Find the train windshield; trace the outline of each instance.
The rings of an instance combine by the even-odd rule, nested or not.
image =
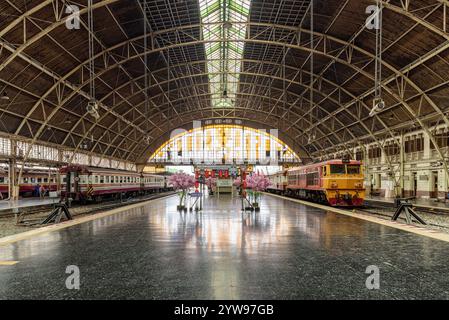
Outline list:
[[[347,173],[350,174],[360,174],[360,165],[347,165]]]
[[[346,174],[346,172],[345,165],[341,164],[331,164],[330,167],[330,173],[333,174]]]

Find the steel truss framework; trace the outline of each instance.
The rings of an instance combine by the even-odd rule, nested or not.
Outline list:
[[[449,35],[447,31],[447,0],[431,1],[384,1],[384,16],[402,19],[404,27],[397,36],[393,31],[396,21],[384,21],[384,35],[389,40],[383,51],[402,49],[404,54],[412,55],[401,41],[411,39],[424,29],[430,40],[420,39],[426,49],[405,63],[385,58],[382,85],[388,107],[383,113],[373,118],[368,117],[374,90],[374,48],[369,46],[371,33],[366,29],[364,11],[357,11],[357,0],[326,1],[331,9],[325,27],[313,32],[306,28],[308,1],[285,1],[305,9],[295,25],[277,15],[270,24],[253,16],[245,23],[247,31],[245,46],[239,80],[234,108],[212,108],[206,65],[210,61],[203,56],[195,59],[188,53],[199,52],[207,42],[199,31],[206,26],[200,22],[180,21],[177,25],[155,29],[139,1],[99,0],[94,2],[95,18],[108,16],[121,40],[112,44],[109,36],[95,33],[96,47],[96,81],[101,85],[103,94],[100,99],[101,118],[96,122],[80,106],[91,99],[88,92],[89,58],[78,58],[76,45],[73,50],[65,38],[57,36],[73,16],[64,15],[68,3],[80,6],[81,26],[83,33],[88,32],[84,19],[87,13],[86,1],[45,0],[25,9],[8,1],[0,1],[1,6],[16,16],[0,28],[0,83],[16,94],[8,103],[0,102],[1,115],[21,119],[13,128],[2,121],[0,130],[31,138],[33,143],[52,139],[45,133],[53,130],[59,144],[80,150],[88,137],[95,137],[88,151],[136,162],[145,162],[168,132],[176,128],[186,126],[194,120],[228,118],[241,119],[255,126],[270,123],[283,133],[283,139],[304,159],[337,151],[347,151],[354,146],[376,141],[382,149],[384,141],[415,125],[428,133],[432,142],[436,145],[431,126],[441,123],[449,125],[448,110],[439,97],[448,91],[449,79],[438,70],[449,70],[446,58],[449,47]],[[123,2],[136,3],[129,9],[134,16],[137,10],[150,27],[147,49],[143,45],[143,29],[132,33],[115,13],[123,9]],[[72,68],[60,72],[51,67],[55,61],[43,61],[39,54],[39,46],[49,42],[71,60]],[[135,73],[136,66],[143,64],[145,55],[162,62],[155,67],[147,66],[150,75],[149,88],[144,87],[143,73]],[[359,22],[349,35],[339,35],[339,26],[356,9]],[[317,61],[312,84],[306,66],[312,53]],[[150,92],[151,113],[144,113],[144,91]],[[151,12],[161,10],[159,17],[164,17],[159,1],[147,1]],[[61,113],[74,120],[67,126],[61,125]],[[309,106],[308,93],[311,87],[314,92],[313,110]],[[42,80],[48,86],[36,88],[33,84]],[[308,134],[317,131],[316,138],[309,143]],[[143,144],[141,138],[149,135],[150,145]],[[418,79],[423,75],[432,80],[427,83]],[[314,50],[309,45],[311,33],[314,38]],[[287,53],[283,57],[269,52]],[[286,63],[284,72],[281,61],[284,57]],[[4,77],[21,67],[20,71]],[[368,6],[376,1],[365,1]],[[444,155],[437,149],[442,160]]]

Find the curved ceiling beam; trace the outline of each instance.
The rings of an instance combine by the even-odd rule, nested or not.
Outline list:
[[[319,52],[319,53],[329,57],[331,59],[333,59],[337,61],[342,63],[343,64],[350,66],[351,68],[355,68],[354,65],[350,64],[349,64],[343,60],[339,59],[338,59],[335,57],[326,55],[325,53]],[[359,73],[364,74],[361,69],[358,69],[356,68]],[[365,75],[369,78],[372,76],[370,75]],[[274,44],[273,42],[269,42],[270,44]],[[300,48],[303,49],[305,48]],[[258,42],[260,42],[259,40]]]
[[[410,0],[406,1],[400,1],[405,5],[401,7],[390,3],[390,0],[382,0],[384,9],[387,9],[391,11],[404,16],[413,21],[417,23],[423,27],[444,38],[449,41],[449,34],[442,29],[439,28],[435,25],[413,14],[413,12],[406,9],[407,5]],[[436,0],[440,7],[445,6],[443,5],[449,6],[449,1],[445,0]],[[374,4],[376,4],[377,0],[369,0]],[[429,8],[428,7],[427,3],[425,8]]]
[[[65,19],[57,20],[38,33],[32,37],[26,40],[24,44],[17,48],[13,48],[4,42],[1,43],[2,47],[12,52],[12,53],[0,66],[0,71],[2,70],[17,57],[19,57],[53,78],[57,81],[52,91],[59,87],[61,78],[52,71],[47,69],[39,63],[24,55],[24,51],[31,45],[35,43],[43,37],[49,34],[58,27],[64,24],[73,17],[68,15]],[[25,159],[27,159],[33,145],[41,134],[48,123],[45,120],[45,124],[41,125],[33,139],[28,149],[25,153]],[[120,0],[103,0],[92,5],[93,10],[100,8],[118,1]],[[64,82],[64,84],[72,90],[76,90],[76,86],[68,82]],[[85,14],[88,10],[88,8],[82,8],[79,13],[80,15]],[[90,98],[88,94],[83,92],[79,92],[82,94],[90,101]],[[134,125],[125,119],[121,119],[130,126]],[[36,107],[42,103],[43,99],[40,99],[38,103],[36,103]],[[100,106],[108,111],[108,107]],[[24,121],[22,121],[21,126],[24,126]],[[21,175],[23,167],[20,171],[19,176]],[[51,119],[55,113],[52,113]],[[115,116],[120,117],[117,113]],[[48,4],[53,2],[46,2]],[[24,22],[24,19],[20,20]]]
[[[66,138],[64,139],[64,143],[60,143],[63,145],[68,141],[69,137],[76,136],[81,139],[85,137],[75,132],[74,131],[74,127],[69,130],[49,124],[46,124],[46,128],[50,128],[56,130],[66,133]],[[26,90],[20,87],[0,78],[0,82],[24,94],[36,99],[41,97],[35,93]],[[6,108],[2,105],[0,105],[0,109],[2,113],[5,113],[18,118],[22,118],[24,116],[17,112],[15,112],[13,108]],[[101,130],[107,132],[110,128],[103,125],[99,123],[92,122],[86,119],[84,119],[92,125],[92,127],[98,126]],[[137,141],[124,135],[120,132],[113,132],[116,136],[125,139],[130,139],[137,144]],[[65,113],[69,114],[74,117],[79,117],[79,114],[75,113],[69,109],[61,108]],[[42,125],[46,122],[38,119],[33,119],[27,118],[27,120]],[[52,106],[56,108],[58,105],[52,101],[47,99],[43,101]],[[127,152],[127,150],[122,149],[123,152]],[[14,101],[14,99],[11,100]]]
[[[324,52],[319,51],[315,50],[311,50],[310,48],[306,48],[299,46],[293,45],[289,45],[293,48],[304,50],[312,52],[312,51],[317,54],[320,54],[327,57],[327,58],[332,59],[342,64],[352,68],[356,70],[359,73],[370,79],[372,79],[372,75],[368,74],[361,69],[356,67],[352,64],[342,59],[333,56]],[[280,43],[271,41],[253,40],[244,40],[246,41],[260,43],[275,45],[285,45],[284,43]],[[192,43],[185,43],[181,44],[176,45],[178,46],[185,45],[189,45]],[[138,56],[144,55],[144,53],[140,53],[139,55],[132,57],[135,58]],[[353,103],[351,102],[347,105],[352,105]],[[158,50],[162,50],[167,48],[162,48]],[[198,42],[194,42],[195,44]],[[110,69],[106,70],[109,71]]]
[[[273,74],[264,74],[241,72],[243,74],[254,76],[256,77],[261,76],[269,76],[281,81],[285,80],[291,84],[296,84],[302,86],[306,86],[307,84],[303,82],[303,78],[301,75],[298,77],[299,72],[310,75],[309,71],[296,68],[297,67],[288,66],[287,68],[297,72],[293,78],[295,79],[299,79],[299,81],[295,81],[288,78],[275,77]],[[334,90],[339,90],[358,102],[365,110],[370,111],[371,109],[364,101],[360,100],[355,96],[344,88],[325,78],[322,80],[336,89]],[[320,90],[313,88],[314,92],[323,96],[324,97],[322,101],[329,100],[335,104],[340,106],[341,102],[334,99],[331,94],[324,95]],[[244,59],[243,61],[250,62],[254,62],[272,65],[280,67],[280,64],[272,62],[253,60],[248,60]],[[394,138],[394,133],[389,130],[387,125],[376,114],[376,117],[389,132],[389,133]],[[193,76],[185,76],[176,79],[172,79],[158,83],[163,85],[170,81],[174,81],[185,78],[190,78]],[[358,122],[367,119],[368,117],[362,119],[355,114],[349,113],[347,114],[351,116]],[[143,91],[135,91],[132,95],[127,97],[127,99],[131,99],[140,94]],[[129,82],[126,82],[114,90],[119,90],[129,85]],[[134,108],[129,110],[128,113],[132,112],[136,108],[142,105],[142,103],[134,106]],[[196,61],[186,65],[200,64],[204,61]],[[297,93],[289,91],[289,94],[293,96],[300,97]],[[107,99],[114,92],[111,92],[102,98]],[[368,133],[372,131],[362,123],[362,124]],[[150,98],[155,99],[161,96],[163,94],[159,94]],[[113,108],[120,105],[127,101],[122,101],[113,107]],[[201,77],[208,74],[196,74],[195,76]],[[162,70],[167,70],[164,68],[154,72],[158,72]],[[320,109],[326,113],[329,114],[326,110]],[[137,80],[142,79],[142,76],[136,79]],[[293,107],[296,103],[291,103]],[[180,90],[178,88],[172,91]],[[319,103],[315,106],[319,107]],[[373,140],[378,141],[374,137]],[[280,102],[279,98],[277,102]],[[337,118],[337,121],[341,122]]]
[[[370,131],[364,123],[359,119],[360,122],[363,127],[364,127],[369,133]],[[124,62],[128,61],[132,59],[135,59],[135,57],[129,57],[129,59],[124,60]],[[388,128],[387,127],[383,122],[381,122],[384,126],[384,127]],[[368,78],[372,77],[370,76],[372,75],[368,75]],[[186,78],[188,78],[191,76],[186,76]],[[352,66],[350,63],[349,66],[353,67]],[[106,70],[104,72],[108,71],[110,70]],[[357,99],[360,101],[361,101],[361,99]],[[377,140],[375,137],[374,140]],[[333,55],[332,58],[334,58]],[[344,63],[345,64],[347,65],[348,64]],[[160,85],[160,84],[161,83],[157,84]],[[349,104],[352,105],[352,103]],[[367,105],[365,104],[364,104],[365,106]],[[141,54],[143,54],[142,52]],[[359,70],[361,70],[360,68]],[[348,132],[350,132],[349,130]]]
[[[283,102],[278,98],[270,97],[266,95],[254,94],[249,94],[244,92],[240,92],[236,95],[244,96],[248,96],[272,100],[275,103]],[[281,80],[282,78],[272,75],[256,74],[244,72],[240,72],[240,74],[262,77]],[[264,88],[264,86],[260,84],[256,83],[246,83],[240,82],[240,84],[251,85],[255,87]],[[293,81],[288,79],[287,81],[301,86],[305,86],[305,83]],[[374,141],[378,141],[369,128],[366,127],[366,132],[371,134]],[[186,99],[182,97],[178,99],[171,100],[172,103],[180,102]],[[334,100],[331,96],[329,100],[336,105],[338,105],[339,101]],[[336,120],[342,127],[347,127],[337,117]],[[301,116],[292,110],[289,111],[296,117]],[[317,93],[322,95],[324,94],[314,87],[313,90]],[[341,137],[337,135],[333,135],[338,141],[342,141]],[[202,97],[207,97],[211,95],[210,93],[199,95]],[[282,93],[282,89],[274,87],[273,89]],[[290,92],[290,95],[298,97],[299,95],[293,92]],[[293,127],[297,127],[298,131],[302,131],[300,125],[298,128],[296,123],[296,125],[292,125]],[[196,76],[201,77],[208,74],[206,73],[202,74],[196,74]],[[287,102],[288,105],[291,106],[295,105],[295,102]],[[161,108],[169,102],[164,102],[163,104],[158,104]],[[139,103],[141,104],[136,104],[135,107],[136,108],[140,107],[144,102]],[[323,137],[327,135],[320,129],[319,130]],[[348,131],[352,138],[355,138],[354,134],[350,131]],[[311,125],[308,119],[303,119],[307,124]],[[308,103],[310,102],[306,97],[302,99]],[[325,110],[322,110],[324,113],[329,114],[329,112]],[[124,116],[128,113],[133,112],[130,109]],[[258,112],[261,110],[249,109]],[[273,115],[274,118],[279,118],[279,116]],[[328,142],[332,144],[333,142],[328,139]],[[250,102],[252,100],[246,99]],[[291,123],[292,124],[289,120],[285,120]],[[191,77],[190,75],[185,77]],[[138,121],[142,119],[136,119]],[[314,119],[317,121],[320,119]],[[172,91],[177,91],[176,89]]]
[[[244,72],[240,72],[243,74],[257,77],[259,76],[266,77],[270,77],[275,79],[282,80],[283,78],[276,76],[268,74],[263,74]],[[136,104],[123,115],[125,117],[146,102],[144,100],[142,103]],[[304,87],[306,86],[301,79],[298,81],[288,80],[287,81]],[[130,96],[127,97],[127,99],[131,99],[136,96],[142,93],[145,89],[141,89],[143,90],[136,91]],[[325,97],[326,95],[317,89],[313,88],[314,92],[321,95]],[[208,75],[208,73],[203,73],[192,75],[195,77],[200,77]],[[150,98],[155,99],[162,97],[166,94],[159,94]],[[331,97],[328,99],[337,105],[341,102],[335,100]],[[121,104],[127,102],[124,100],[117,104],[112,107],[113,109]],[[128,85],[129,85],[129,81],[120,87],[115,90],[118,90]],[[257,85],[254,83],[248,83],[238,82],[241,84],[252,85]],[[176,81],[173,79],[159,83],[163,85],[169,81]],[[189,74],[188,76],[178,78],[178,79],[189,78],[193,78]],[[181,99],[171,100],[171,102],[177,102],[183,100],[182,97]],[[102,102],[110,96],[109,94],[101,99]],[[182,88],[178,88],[170,91],[171,92],[182,90]],[[164,106],[169,102],[165,101],[162,105],[158,103],[159,106]],[[289,92],[293,96],[298,96],[295,92]],[[283,89],[274,87],[276,88],[272,88],[279,91]],[[133,79],[137,81],[143,76]],[[140,120],[141,116],[135,120]],[[280,100],[278,99],[275,101],[280,102]],[[260,87],[262,85],[256,84]],[[342,127],[345,125],[341,123]],[[369,110],[368,106],[365,107]],[[207,86],[207,83],[203,84]],[[201,83],[196,85],[202,85]],[[309,73],[305,71],[306,74]],[[150,87],[157,86],[154,85]]]
[[[350,47],[359,52],[368,56],[373,59],[374,57],[372,54],[358,47],[354,46],[354,44],[320,33],[314,32],[314,35],[321,37],[323,39],[331,40]],[[383,62],[385,66],[394,73],[395,77],[388,80],[388,84],[399,76],[403,77],[412,87],[421,92],[423,91],[403,74],[391,66]],[[310,33],[310,31],[305,29],[300,29],[283,26],[277,26],[260,23],[250,23],[251,25],[262,26],[273,28],[280,28],[292,31]],[[112,47],[108,48],[109,49],[96,55],[95,59],[96,59],[102,56],[107,52],[119,48],[123,45],[126,45],[132,42],[143,38],[143,36],[139,36]],[[200,24],[198,25],[184,26],[160,31],[152,33],[151,38],[153,43],[155,37],[159,34],[163,34],[172,31],[188,28],[192,28],[196,26],[201,26]],[[152,50],[151,52],[154,52],[168,49],[175,47],[196,44],[206,42],[204,41],[192,41],[194,42],[183,43],[176,45],[169,46]],[[251,40],[254,42],[287,46],[294,48],[298,48],[298,46],[271,41]],[[434,108],[443,118],[449,125],[449,121],[447,118],[426,94],[425,97],[426,99]],[[82,64],[77,68],[76,68],[65,77],[66,78],[76,72],[81,67],[89,62],[89,60]],[[249,41],[247,38],[245,41]],[[57,88],[57,85],[53,86]]]
[[[236,110],[248,111],[248,108],[236,107],[228,109],[214,108],[210,108],[211,111],[219,112],[220,111],[228,112]],[[247,96],[261,98],[267,100],[275,100],[275,98],[270,97],[251,94],[240,93],[240,95],[245,96],[245,100]],[[208,111],[206,111],[210,107],[206,106],[205,108],[194,110],[190,110],[183,113],[186,114],[196,112],[203,114]],[[116,144],[115,143],[119,138],[115,137],[111,142],[108,147],[108,149],[104,151],[107,152],[110,148],[114,148]],[[135,144],[131,150],[130,154],[134,154],[137,148],[141,143],[139,144]],[[268,114],[268,112],[263,110],[252,110],[260,114]],[[180,99],[172,100],[172,102],[183,101],[181,97]],[[210,93],[207,93],[199,96],[210,96]],[[319,132],[324,136],[326,135],[319,128]],[[300,128],[294,127],[295,131],[300,131]],[[277,119],[276,115],[272,115],[273,120]],[[94,145],[93,144],[92,149],[95,149],[95,148],[98,143]],[[260,120],[260,122],[265,124],[268,122]],[[336,137],[338,141],[342,141],[340,138]],[[322,146],[318,143],[319,148],[316,149],[322,148]],[[328,137],[329,143],[333,143]],[[300,116],[294,112],[293,112],[294,115]],[[117,145],[121,146],[121,142]],[[286,135],[289,136],[289,135],[286,131]],[[115,155],[115,151],[112,155],[113,156]],[[288,119],[287,122],[291,122]],[[161,133],[165,134],[166,132]],[[175,128],[177,127],[172,127]]]
[[[355,96],[344,88],[325,78],[322,78],[322,82],[323,81],[335,88],[335,90],[340,90],[350,97],[354,100],[358,100],[357,102],[361,104],[366,110],[370,110],[370,108],[364,101],[360,100]],[[255,63],[266,64],[275,66],[280,67],[281,65],[275,62],[243,59],[242,62],[250,62]],[[310,76],[310,72],[306,70],[302,70],[298,68],[289,65],[285,67],[297,72],[293,78],[297,80],[299,72],[304,73]],[[115,90],[119,90],[129,85],[129,81],[120,86],[103,97],[104,100],[114,93]],[[187,64],[181,64],[183,65],[194,66],[192,65],[205,63],[205,61],[194,61]],[[389,132],[392,137],[395,135],[392,132],[388,130],[388,126],[384,124],[382,120],[376,116],[378,120]],[[128,100],[141,93],[139,90],[132,95],[127,97]],[[160,72],[166,70],[166,68],[162,68],[154,71],[155,73]],[[347,113],[354,117],[355,120],[361,120],[357,116],[351,113]],[[332,94],[331,93],[324,97],[323,101],[329,98]],[[293,83],[299,84],[303,81],[296,82],[290,81],[288,82]],[[322,93],[314,88],[314,91],[320,94]],[[161,95],[157,95],[150,98],[153,99],[158,97]],[[182,65],[174,65],[173,68],[176,68]],[[302,80],[302,76],[300,74],[298,79]],[[164,84],[169,81],[165,81],[159,84]],[[118,106],[123,102],[121,102],[115,105]],[[367,128],[366,128],[369,133],[371,131]],[[171,80],[175,81],[178,79],[172,79]],[[137,80],[141,78],[140,76]],[[137,108],[139,105],[136,105]],[[396,106],[400,104],[398,103]],[[254,75],[257,76],[257,74]]]
[[[25,19],[37,12],[56,1],[58,0],[45,0],[40,3],[30,8],[19,16],[14,20],[7,25],[2,29],[0,31],[0,38],[4,37],[7,33],[14,29],[15,27],[20,25],[23,24]]]
[[[110,2],[114,2],[115,1],[111,0]],[[444,118],[445,118],[444,114],[443,117]],[[45,29],[48,30],[48,29],[49,28]],[[106,2],[108,2],[107,0]],[[102,3],[103,3],[103,2],[102,1]],[[96,3],[96,5],[97,5],[97,4]],[[408,14],[409,14],[409,13],[408,12]],[[419,18],[418,17],[418,19],[419,19]]]

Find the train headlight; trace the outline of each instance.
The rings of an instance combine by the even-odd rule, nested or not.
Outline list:
[[[355,183],[355,188],[362,188],[362,183]]]
[[[332,182],[331,184],[331,188],[338,188],[338,184],[336,182]]]

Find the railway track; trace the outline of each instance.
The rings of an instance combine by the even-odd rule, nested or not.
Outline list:
[[[70,212],[73,217],[92,214],[98,212],[123,207],[129,205],[156,199],[176,194],[174,191],[167,192],[135,198],[129,198],[122,201],[112,201],[83,205],[75,205],[70,208]],[[53,205],[49,205],[47,208],[40,208],[33,210],[26,210],[19,214],[10,213],[2,215],[1,218],[7,218],[16,217],[16,225],[31,227],[39,227],[41,221],[53,210]]]
[[[440,216],[445,218],[449,221],[449,213],[442,210],[438,210],[425,208],[417,206],[413,206],[415,212],[422,217],[423,217],[428,226],[446,229],[449,230],[449,224],[437,223],[433,222],[432,216]],[[396,208],[393,204],[389,205],[380,205],[366,204],[360,208],[353,209],[353,212],[360,213],[375,215],[385,218],[391,219],[391,218],[396,210]],[[398,219],[405,222],[406,221],[404,217],[400,216]]]
[[[421,206],[414,206],[413,207],[416,212],[422,217],[427,224],[427,227],[436,228],[444,231],[449,233],[449,211],[444,209],[439,210],[437,207],[433,208],[429,208]],[[396,210],[395,203],[390,203],[375,201],[365,200],[364,206],[345,210],[351,211],[355,213],[370,215],[375,215],[381,218],[386,220],[390,220]],[[398,219],[402,222],[407,221],[401,215]],[[282,196],[287,198],[287,196]]]

